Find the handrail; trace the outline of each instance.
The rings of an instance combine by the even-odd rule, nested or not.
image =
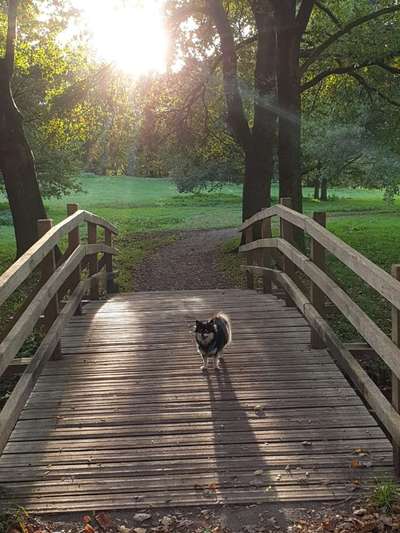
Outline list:
[[[106,291],[114,290],[112,263],[112,257],[116,252],[112,245],[112,235],[117,233],[116,227],[95,214],[79,209],[76,204],[68,204],[67,211],[70,216],[52,228],[52,221],[47,219],[38,221],[38,230],[43,236],[0,277],[0,305],[4,303],[39,266],[42,278],[38,281],[34,298],[28,297],[17,315],[11,328],[0,343],[0,377],[13,361],[28,337],[39,322],[45,334],[41,343],[0,413],[0,452],[4,447],[21,410],[39,375],[42,367],[50,357],[59,358],[61,353],[59,344],[64,326],[69,319],[80,307],[80,303],[86,289],[90,287],[90,296],[94,299],[98,298],[98,283],[103,276],[106,280]],[[55,250],[61,238],[68,235],[68,247],[57,267],[55,259]],[[79,228],[82,223],[87,223],[88,233],[88,244],[81,244]],[[98,242],[97,226],[104,228],[104,242]],[[88,266],[88,277],[81,280],[81,269]],[[98,260],[98,254],[104,254],[102,264]]]
[[[276,248],[292,261],[299,269],[321,288],[326,295],[345,316],[349,321],[368,342],[371,347],[378,353],[396,376],[400,379],[400,349],[386,335],[376,324],[327,274],[311,261],[312,260],[300,252],[292,245],[283,239],[279,238],[271,239],[260,239],[244,245],[240,246],[239,251],[246,252],[266,247],[271,248]]]
[[[78,307],[87,286],[90,280],[88,279],[80,282],[75,289],[68,302],[62,310],[38,348],[18,382],[0,413],[0,452],[4,449],[13,428],[18,419],[19,414],[23,408],[28,397],[44,365],[48,360],[55,349],[66,324]]]
[[[70,256],[53,274],[41,288],[14,326],[5,338],[0,344],[0,378],[9,364],[22,346],[26,338],[32,331],[36,323],[54,295],[57,293],[62,284],[79,264],[85,255],[85,245],[80,245]]]
[[[256,222],[260,222],[275,215],[303,230],[354,272],[394,306],[400,308],[400,283],[384,270],[374,263],[316,222],[305,215],[297,212],[282,205],[276,205],[265,209],[257,213],[247,220],[240,226],[239,231],[243,231],[251,226]]]
[[[241,266],[247,277],[247,288],[254,288],[254,275],[263,276],[264,292],[270,292],[272,281],[285,290],[287,305],[297,305],[311,327],[311,348],[328,347],[333,357],[358,389],[360,393],[374,410],[376,415],[392,437],[395,470],[400,475],[400,372],[400,265],[394,265],[391,275],[331,233],[325,227],[325,213],[314,213],[314,220],[291,209],[290,199],[282,199],[281,204],[264,209],[252,216],[240,226],[239,231],[244,232],[244,243],[238,249],[247,254],[247,265]],[[392,405],[386,398],[335,333],[324,317],[324,302],[328,298],[368,343],[389,368],[392,374]],[[325,252],[329,252],[372,287],[392,305],[392,338],[388,337],[380,328],[326,272]],[[311,253],[309,257],[300,252],[294,245],[293,227],[299,228],[311,237]],[[271,219],[274,215],[280,218],[280,237],[271,237]],[[310,300],[305,296],[307,292],[296,274],[296,270],[305,274],[310,281]],[[272,257],[282,270],[271,268]],[[257,234],[253,231],[257,223]]]
[[[244,265],[241,270],[249,270],[264,276],[267,273],[276,284],[281,286],[289,295],[296,304],[306,319],[318,332],[324,339],[334,358],[338,364],[351,378],[373,409],[384,426],[392,436],[394,441],[400,445],[400,415],[381,392],[377,386],[334,332],[330,326],[296,285],[294,281],[286,274],[277,270],[256,266],[252,266]]]
[[[53,227],[42,237],[35,243],[15,262],[0,276],[0,307],[8,298],[28,277],[44,258],[54,247],[62,237],[78,227],[81,223],[88,222],[95,224],[107,229],[113,234],[117,234],[117,228],[105,220],[87,211],[79,210],[74,213]]]

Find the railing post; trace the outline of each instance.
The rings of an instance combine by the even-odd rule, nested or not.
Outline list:
[[[280,217],[280,234],[281,238],[293,245],[294,237],[293,227],[291,223],[287,221]],[[290,259],[283,255],[282,268],[283,272],[293,279],[295,271],[294,265]],[[288,208],[292,208],[292,198],[280,198],[280,204]],[[286,304],[291,307],[295,306],[294,302],[288,297],[286,299]]]
[[[79,226],[78,226],[72,230],[68,233],[68,248],[69,254],[72,254],[75,249],[80,246],[80,233]],[[81,270],[79,265],[74,271],[71,275],[68,282],[69,287],[72,292],[79,283],[81,278]],[[70,216],[79,210],[78,204],[72,203],[68,203],[67,206],[67,215]],[[81,303],[75,312],[75,315],[81,315],[82,311]]]
[[[107,254],[106,252],[105,257],[105,268],[107,277],[106,280],[106,287],[107,293],[111,293],[115,292],[115,288],[114,279],[112,274],[113,270],[113,258],[112,254]],[[104,229],[105,241],[105,245],[112,247],[112,232],[107,228]]]
[[[263,239],[272,238],[271,218],[267,218],[262,221],[261,230],[261,238]],[[270,268],[272,264],[271,259],[271,252],[269,248],[264,248],[261,255],[262,261],[262,266],[268,267]],[[265,273],[263,276],[263,293],[270,293],[272,290],[272,284],[271,279],[269,275]]]
[[[325,250],[323,246],[311,237],[310,260],[324,272],[326,267],[325,260]],[[311,288],[310,299],[312,304],[321,316],[324,316],[324,308],[326,299],[325,295],[318,285],[312,282],[311,283]],[[325,344],[316,332],[312,329],[311,334],[311,348],[319,349],[325,347]],[[325,228],[326,225],[326,212],[313,212],[313,220]]]
[[[43,324],[46,332],[48,331],[58,316],[59,312],[59,303],[58,294],[56,294],[50,301],[44,312],[44,317]],[[41,261],[41,283],[44,284],[51,276],[55,272],[56,268],[55,250],[53,248],[45,258]],[[39,219],[37,222],[37,229],[39,238],[43,237],[52,227],[53,223],[51,219]],[[59,342],[52,356],[52,359],[61,359],[61,347]]]
[[[247,244],[253,241],[253,226],[250,226],[244,230],[244,239],[246,244]],[[252,272],[246,271],[246,283],[247,289],[254,289],[254,276]],[[253,262],[253,253],[254,252],[250,251],[246,253],[247,259],[247,264],[252,266]]]
[[[400,346],[400,311],[396,307],[392,306],[392,341],[398,346]],[[392,371],[392,404],[395,410],[400,414],[400,380]],[[400,476],[400,446],[393,442],[393,459],[395,471],[397,476]],[[400,280],[400,265],[398,264],[392,266],[392,275],[398,280]]]
[[[98,271],[98,254],[91,254],[88,259],[89,272],[89,276],[95,275]],[[96,244],[97,240],[97,225],[88,221],[88,244]],[[95,300],[99,299],[99,287],[97,278],[90,281],[90,289],[89,293],[90,299]]]

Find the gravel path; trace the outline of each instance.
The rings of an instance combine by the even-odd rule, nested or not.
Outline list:
[[[218,270],[216,251],[224,241],[234,237],[237,233],[237,229],[221,229],[217,230],[173,232],[178,237],[176,242],[161,248],[155,253],[147,257],[133,272],[133,286],[136,291],[165,290],[181,290],[227,288],[233,287],[232,282],[228,281],[222,272]]]

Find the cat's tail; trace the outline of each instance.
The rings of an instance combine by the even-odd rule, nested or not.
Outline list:
[[[232,331],[230,318],[224,313],[220,311],[217,315],[217,319],[218,318],[222,321],[223,327],[224,327],[227,340],[226,344],[230,344],[232,341]]]

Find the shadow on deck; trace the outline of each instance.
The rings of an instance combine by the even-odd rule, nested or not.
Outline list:
[[[16,503],[36,512],[48,512],[194,505],[247,503],[272,501],[337,500],[356,495],[374,479],[392,475],[392,447],[382,431],[325,350],[311,350],[309,346],[310,329],[301,314],[273,296],[240,290],[215,290],[125,294],[85,306],[83,315],[72,319],[63,336],[63,360],[47,363],[23,411],[0,460],[0,488],[3,492],[2,505]],[[226,362],[223,370],[202,375],[190,330],[193,320],[221,310],[230,315],[233,326],[233,342],[226,352]]]

